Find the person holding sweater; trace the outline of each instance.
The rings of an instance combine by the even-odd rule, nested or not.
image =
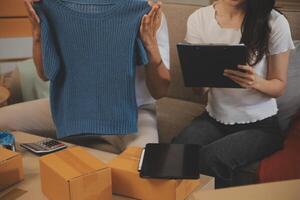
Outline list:
[[[96,148],[116,152],[121,152],[128,146],[144,146],[148,143],[158,143],[158,135],[155,108],[155,100],[160,98],[166,95],[168,88],[170,79],[169,68],[169,49],[168,32],[166,20],[160,9],[161,4],[149,2],[152,8],[150,12],[143,16],[139,30],[139,34],[145,48],[149,62],[144,66],[136,66],[136,73],[135,85],[136,95],[136,99],[138,107],[138,132],[129,135],[78,136],[68,137],[66,140],[71,142]],[[0,109],[0,129],[22,131],[46,136],[55,137],[55,127],[51,115],[49,102],[48,98],[14,105]],[[25,0],[25,4],[29,14],[29,18],[32,24],[33,40],[33,57],[39,77],[43,80],[48,80],[43,63],[40,19],[33,8],[33,3],[39,0]],[[111,145],[115,148],[106,148]]]
[[[247,65],[238,66],[240,70],[225,70],[224,75],[240,85],[243,89],[215,88],[194,88],[195,92],[202,95],[208,91],[208,102],[205,113],[193,120],[172,142],[182,144],[196,144],[200,145],[199,156],[200,173],[216,177],[216,188],[234,185],[233,179],[235,170],[249,163],[260,160],[278,150],[282,147],[283,140],[277,118],[278,109],[275,99],[283,94],[286,86],[289,55],[289,51],[294,48],[289,25],[287,19],[280,12],[275,9],[275,0],[219,0],[207,7],[200,8],[189,17],[187,24],[186,42],[194,44],[208,43],[213,44],[245,44],[247,48]]]

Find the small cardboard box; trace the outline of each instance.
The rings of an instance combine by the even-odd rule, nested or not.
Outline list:
[[[27,11],[26,13],[26,8],[23,1],[21,0],[1,0],[0,13],[0,17],[27,17],[28,15]]]
[[[200,179],[196,180],[170,180],[148,179],[144,179],[139,176],[138,165],[140,157],[142,150],[141,148],[130,147],[108,164],[112,171],[112,183],[113,193],[133,198],[147,200],[183,200],[193,191],[200,185]]]
[[[44,156],[40,158],[40,171],[42,192],[47,196],[49,200],[99,200],[97,199],[106,200],[112,200],[111,175],[111,170],[103,163],[91,155],[85,150],[79,147],[72,147],[61,151]]]
[[[0,191],[1,191],[10,186],[23,180],[24,178],[24,174],[22,158],[20,154],[6,149],[1,147],[0,148]]]

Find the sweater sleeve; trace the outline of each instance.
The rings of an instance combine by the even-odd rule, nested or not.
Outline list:
[[[53,35],[52,31],[53,32],[50,28],[48,20],[43,11],[43,9],[39,2],[33,5],[40,19],[41,33],[41,44],[42,56],[43,66],[45,74],[50,81],[55,79],[55,78],[59,71],[60,65],[60,59],[58,55],[56,47],[55,42],[52,37]]]
[[[147,53],[143,44],[143,43],[140,38],[137,38],[136,41],[136,55],[137,55],[136,59],[137,61],[137,65],[145,65],[149,63],[149,59],[148,58]]]

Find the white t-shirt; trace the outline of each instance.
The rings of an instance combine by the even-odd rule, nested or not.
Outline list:
[[[206,109],[210,115],[218,121],[224,124],[242,124],[255,122],[276,115],[278,111],[276,100],[262,93],[252,89],[237,89],[215,88],[210,88],[208,96],[208,104]],[[196,44],[207,43],[216,44],[220,43],[231,44],[239,44],[242,36],[240,29],[236,29],[222,28],[218,23],[215,16],[215,10],[213,5],[207,7],[201,8],[192,14],[189,18],[187,26],[187,32],[185,40],[190,43]],[[283,53],[294,48],[288,21],[284,16],[273,9],[270,20],[271,34],[269,45],[269,55],[273,55]],[[258,64],[254,66],[257,74],[265,78],[267,75],[267,56],[265,56]]]
[[[153,99],[146,85],[145,74],[145,66],[137,66],[136,73],[135,88],[136,86],[136,97],[138,106],[155,103],[155,99]],[[165,16],[163,16],[161,22],[160,28],[158,30],[156,35],[160,53],[162,58],[162,60],[167,68],[168,70],[170,65],[169,44],[169,40],[167,22]]]

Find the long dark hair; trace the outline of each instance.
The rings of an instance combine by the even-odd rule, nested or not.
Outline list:
[[[268,53],[269,42],[271,29],[269,25],[269,20],[271,12],[275,7],[275,0],[246,0],[245,5],[246,14],[242,26],[242,35],[241,42],[247,46],[247,61],[249,65],[255,65],[261,61],[266,53]]]

